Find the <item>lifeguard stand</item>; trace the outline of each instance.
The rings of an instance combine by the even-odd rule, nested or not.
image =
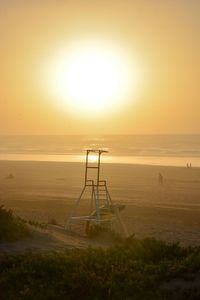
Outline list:
[[[83,189],[79,197],[76,201],[72,211],[66,225],[66,229],[71,230],[71,227],[74,222],[85,221],[85,228],[86,234],[89,230],[90,225],[96,224],[101,225],[106,227],[111,226],[115,219],[117,220],[120,226],[123,233],[126,237],[128,236],[127,231],[120,217],[119,212],[121,210],[126,206],[122,205],[114,205],[109,194],[107,186],[106,181],[100,179],[101,155],[108,152],[104,150],[99,150],[88,149],[86,152],[85,178]],[[86,190],[90,192],[89,207],[89,214],[85,215],[78,215],[78,217],[76,213],[84,194]],[[92,168],[93,174],[89,173]]]

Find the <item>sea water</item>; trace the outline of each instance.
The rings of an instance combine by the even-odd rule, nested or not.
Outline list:
[[[102,157],[102,162],[109,163],[147,164],[150,165],[177,166],[186,166],[191,164],[194,167],[200,167],[200,135],[108,135],[102,136],[65,135],[61,136],[0,136],[0,160],[43,161],[84,162],[85,160],[85,149],[103,149],[110,152]]]

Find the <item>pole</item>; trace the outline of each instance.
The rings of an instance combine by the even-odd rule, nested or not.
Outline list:
[[[86,157],[86,161],[85,174],[85,186],[87,183],[87,172],[88,162],[88,158],[89,150],[87,150]]]
[[[98,154],[98,167],[97,180],[97,186],[99,186],[100,172],[100,160],[101,152],[99,149]]]

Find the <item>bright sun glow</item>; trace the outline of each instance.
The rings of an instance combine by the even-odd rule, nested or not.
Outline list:
[[[89,158],[89,162],[92,163],[96,163],[98,160],[98,156],[94,154],[92,155],[90,154]]]
[[[128,96],[131,89],[133,90],[137,84],[139,74],[136,65],[132,66],[130,62],[127,61],[127,57],[114,47],[108,46],[96,43],[77,44],[69,49],[64,49],[59,53],[55,57],[50,64],[50,68],[48,70],[48,85],[53,96],[58,102],[78,113],[89,113],[94,114],[102,112],[109,112],[117,109]]]

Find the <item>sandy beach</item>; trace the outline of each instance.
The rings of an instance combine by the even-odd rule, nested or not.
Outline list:
[[[125,204],[126,208],[122,213],[122,218],[128,229],[129,233],[141,238],[151,236],[169,241],[178,241],[185,245],[200,245],[200,168],[171,167],[119,164],[102,164],[102,179],[106,179],[112,199],[115,203]],[[54,218],[59,224],[64,225],[68,217],[74,203],[81,191],[84,183],[84,163],[39,162],[0,161],[0,204],[12,209],[14,213],[28,220],[32,220],[46,223]],[[158,183],[158,173],[162,174],[164,179],[162,187]],[[13,174],[13,178],[9,179],[8,174]]]

